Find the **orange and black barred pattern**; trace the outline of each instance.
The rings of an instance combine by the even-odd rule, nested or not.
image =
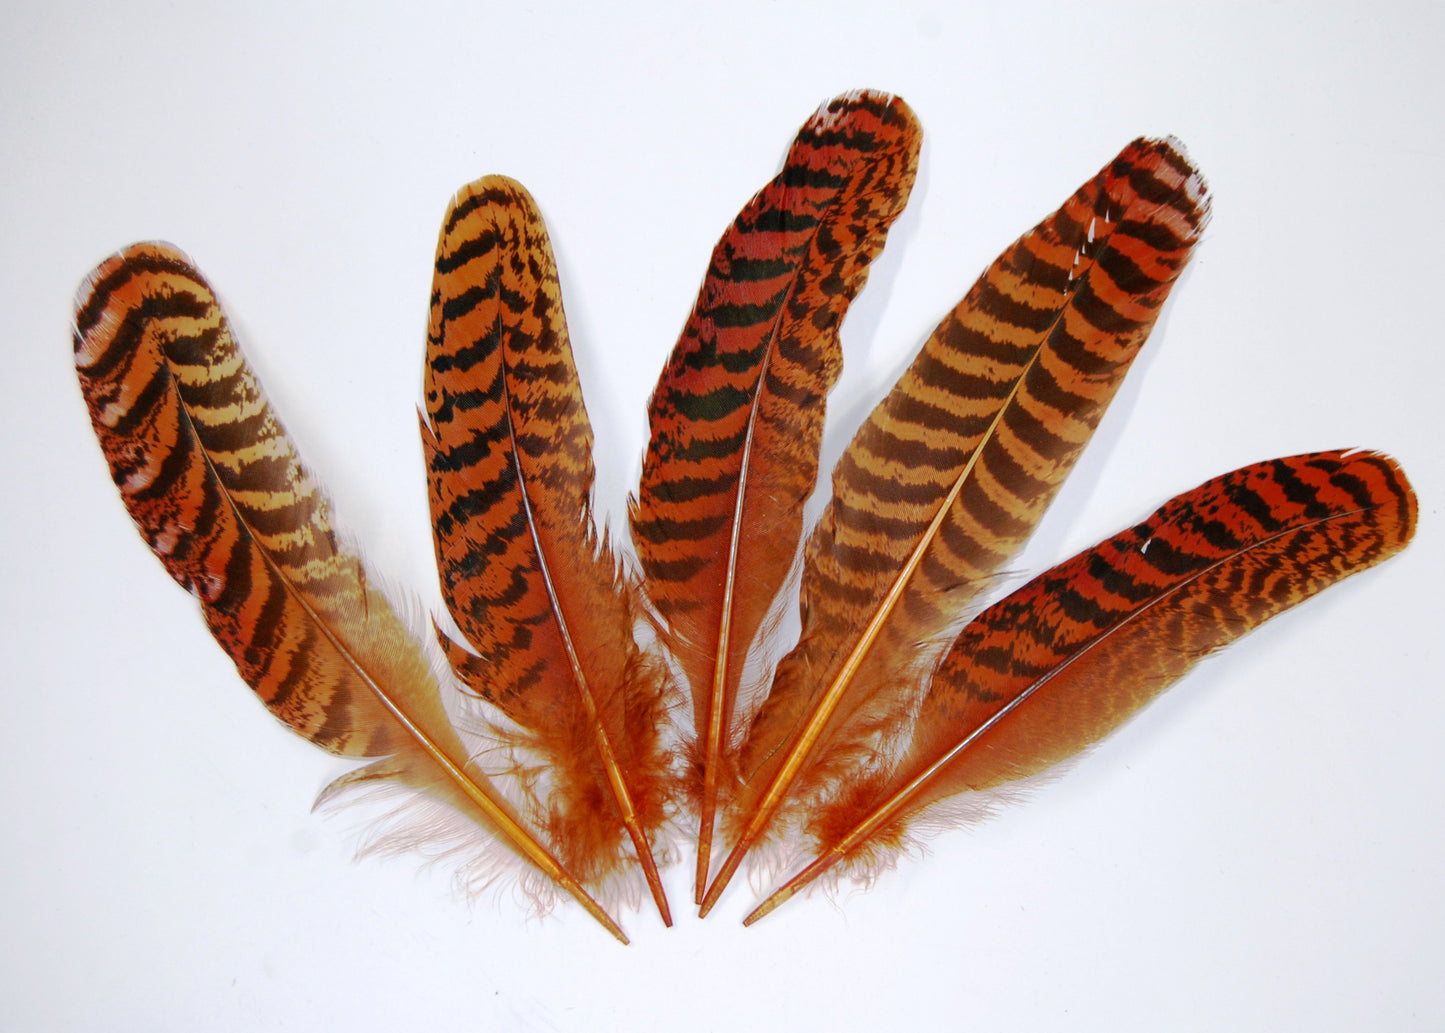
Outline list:
[[[749,764],[762,764],[797,724],[824,673],[835,671],[910,555],[922,545],[921,559],[837,716],[842,722],[889,685],[894,698],[879,701],[874,726],[891,726],[916,645],[939,633],[1030,534],[1092,433],[1142,344],[1208,220],[1208,202],[1202,177],[1170,142],[1136,140],[1057,211],[1004,252],[935,331],[911,367],[860,430],[833,473],[834,497],[808,545],[802,592],[805,627],[799,648],[782,665],[749,747]],[[931,539],[924,533],[943,505],[949,509]]]
[[[214,294],[184,255],[164,244],[139,244],[100,265],[82,287],[75,316],[75,359],[92,422],[125,503],[146,541],[175,580],[199,599],[209,626],[246,681],[278,717],[312,742],[335,753],[370,756],[388,752],[396,745],[381,709],[295,597],[299,590],[314,610],[329,617],[357,608],[366,589],[356,575],[355,559],[338,551],[326,500],[300,462],[232,338]],[[389,612],[378,612],[368,636],[404,635]],[[425,664],[414,650],[386,661],[390,669]]]
[[[838,327],[908,196],[915,175],[921,132],[910,109],[897,97],[862,91],[826,103],[799,131],[779,175],[753,198],[715,248],[699,298],[649,403],[651,438],[632,515],[632,531],[651,602],[667,623],[671,645],[691,682],[701,731],[720,635],[725,623],[729,696],[757,630],[793,563],[802,534],[802,508],[815,483],[825,400],[841,368]]]
[[[908,750],[892,768],[855,781],[808,817],[807,830],[816,845],[816,858],[748,916],[750,925],[842,861],[860,872],[876,871],[907,840],[909,823],[933,803],[1037,774],[1104,738],[1203,658],[1317,592],[1402,550],[1414,535],[1418,504],[1404,473],[1392,459],[1377,453],[1350,451],[1309,454],[1259,463],[1216,478],[1166,503],[1148,519],[1055,567],[982,613],[963,630],[935,673],[916,717]]]
[[[539,213],[523,187],[501,177],[489,177],[460,190],[446,214],[438,246],[424,378],[426,418],[422,428],[438,564],[444,601],[477,657],[443,636],[450,660],[473,689],[526,726],[538,725],[575,697],[575,687],[548,674],[563,658],[556,637],[543,560],[532,532],[569,539],[591,531],[589,494],[594,475],[591,433],[573,363],[553,256]],[[590,555],[596,548],[590,537],[583,546]]]
[[[1327,452],[1270,460],[1223,475],[1166,503],[1148,519],[1051,569],[981,614],[961,633],[935,673],[917,717],[912,743],[879,799],[942,761],[947,765],[909,801],[909,810],[962,791],[984,789],[1045,770],[1106,736],[1200,660],[1272,617],[1346,577],[1389,558],[1410,543],[1416,524],[1416,498],[1401,468],[1389,457],[1369,452]],[[857,816],[837,813],[819,818],[835,836]]]
[[[594,883],[624,863],[624,825],[633,833],[639,856],[665,819],[671,783],[663,742],[669,684],[662,665],[640,650],[633,637],[637,609],[631,586],[595,530],[589,501],[594,479],[593,439],[571,350],[552,250],[540,214],[527,191],[511,180],[493,175],[460,190],[445,217],[436,258],[424,384],[426,417],[422,425],[435,544],[444,600],[467,644],[440,637],[453,668],[472,692],[500,708],[523,729],[520,740],[546,766],[545,793],[534,803],[565,865],[584,882]]]
[[[567,657],[570,647],[607,670],[606,685],[621,685],[633,653],[629,599],[617,580],[614,560],[601,547],[592,521],[593,439],[569,342],[555,264],[544,224],[530,196],[515,182],[493,175],[459,191],[444,221],[437,257],[424,384],[427,416],[423,429],[436,548],[445,601],[474,654],[444,638],[449,656],[477,692],[529,728],[543,726],[576,706],[577,688]],[[582,637],[569,647],[563,627]]]

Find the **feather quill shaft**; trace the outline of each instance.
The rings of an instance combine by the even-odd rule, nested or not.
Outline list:
[[[931,805],[963,792],[983,790],[1041,772],[1105,737],[1202,659],[1267,620],[1342,579],[1393,556],[1410,542],[1416,522],[1416,499],[1402,471],[1390,458],[1370,452],[1326,452],[1258,463],[1213,480],[1168,502],[1145,521],[1055,567],[984,612],[964,630],[937,668],[919,711],[909,749],[890,773],[862,781],[812,818],[809,830],[818,847],[817,859],[747,916],[750,925],[843,860],[865,865],[901,842],[910,819]]]
[[[672,783],[661,739],[670,688],[663,665],[641,652],[632,634],[638,611],[634,591],[593,522],[590,499],[594,478],[591,433],[569,344],[554,260],[542,218],[523,187],[502,177],[487,177],[460,190],[447,212],[438,245],[428,340],[423,433],[436,549],[444,602],[468,644],[439,635],[454,670],[476,696],[497,707],[522,729],[515,741],[521,752],[538,758],[532,802],[565,864],[588,884],[603,884],[628,866],[623,843],[629,841],[664,922],[672,921],[652,849],[664,822]]]
[[[449,722],[439,688],[421,648],[362,569],[360,560],[337,544],[329,504],[274,415],[238,349],[213,293],[186,257],[166,244],[139,244],[101,264],[81,287],[75,314],[75,360],[92,423],[123,500],[143,536],[174,579],[196,597],[213,635],[272,713],[306,739],[338,756],[382,758],[338,780],[323,795],[377,780],[392,780],[441,799],[496,834],[581,903],[614,937],[627,942],[619,927],[525,827],[503,795],[472,762]]]
[[[953,622],[973,595],[1027,538],[1078,457],[1139,350],[1208,220],[1207,192],[1201,177],[1172,141],[1136,140],[1052,215],[1001,255],[927,341],[919,357],[861,429],[833,472],[834,497],[808,544],[802,591],[803,630],[798,646],[782,662],[743,749],[734,846],[707,895],[704,911],[716,901],[744,856],[776,821],[797,822],[802,812],[837,791],[841,783],[889,756],[900,720],[913,708],[930,643]]]
[[[690,681],[696,737],[693,786],[700,816],[695,892],[699,901],[705,886],[721,772],[739,735],[740,681],[745,660],[795,559],[801,538],[803,507],[815,484],[825,401],[841,367],[838,327],[908,196],[915,173],[921,132],[909,108],[897,97],[864,91],[829,101],[801,128],[777,177],[753,198],[717,244],[695,306],[648,405],[651,438],[631,515],[633,535],[651,603],[662,622],[665,639]]]

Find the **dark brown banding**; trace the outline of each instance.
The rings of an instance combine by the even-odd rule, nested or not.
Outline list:
[[[828,102],[800,130],[777,177],[751,200],[716,246],[698,300],[649,403],[651,437],[632,514],[632,534],[646,578],[646,592],[691,689],[696,746],[691,791],[702,817],[698,880],[706,876],[713,809],[721,772],[737,740],[739,700],[754,694],[740,682],[748,652],[794,562],[802,534],[802,506],[815,486],[825,400],[841,368],[838,327],[908,196],[915,175],[920,132],[911,112],[899,98],[863,91]]]

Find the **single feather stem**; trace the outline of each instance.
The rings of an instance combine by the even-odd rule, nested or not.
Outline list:
[[[595,698],[589,687],[585,671],[563,613],[545,549],[537,534],[537,524],[527,492],[522,491],[521,501],[539,561],[540,573],[573,675],[579,698],[594,729],[599,755],[625,828],[633,844],[651,894],[666,927],[673,926],[670,910],[648,839],[638,819],[635,807],[609,736],[603,724]],[[513,464],[519,484],[525,484],[525,474],[520,462],[511,399],[509,394],[506,398],[509,434],[512,440]]]
[[[731,632],[739,550],[743,523],[742,519],[747,498],[748,471],[752,454],[761,390],[752,399],[748,422],[748,430],[743,448],[727,565],[727,574],[719,625],[717,648],[707,714],[700,821],[695,878],[694,901],[699,907],[704,902],[709,870],[719,788],[718,773],[726,715]],[[765,352],[759,368],[760,386],[767,376],[771,350]],[[789,286],[788,297],[792,295],[793,287]]]
[[[595,887],[622,875],[635,858],[661,916],[670,926],[671,916],[651,844],[664,822],[671,778],[661,738],[669,687],[664,669],[635,642],[635,588],[592,519],[593,439],[569,342],[555,263],[541,214],[524,187],[494,175],[465,186],[451,202],[439,237],[428,336],[424,413],[420,428],[427,457],[429,497],[443,597],[463,640],[439,633],[452,668],[479,703],[495,706],[516,725],[501,734],[526,769],[524,805],[546,829],[548,845],[585,885]]]

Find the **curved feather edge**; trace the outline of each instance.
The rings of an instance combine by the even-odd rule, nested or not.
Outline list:
[[[74,329],[76,371],[95,431],[127,510],[168,573],[198,600],[209,628],[245,680],[278,719],[313,744],[341,756],[378,758],[339,780],[334,788],[390,780],[439,799],[490,832],[564,888],[619,940],[627,942],[620,929],[523,825],[510,804],[474,764],[451,725],[425,654],[355,556],[342,547],[333,528],[330,503],[299,458],[237,347],[215,295],[186,256],[168,244],[136,244],[96,267],[77,294]]]
[[[836,865],[867,879],[908,843],[910,825],[961,800],[1039,776],[1108,735],[1204,658],[1276,615],[1330,586],[1403,550],[1413,537],[1418,510],[1415,495],[1398,463],[1383,454],[1351,450],[1309,454],[1257,463],[1217,478],[1168,502],[1145,521],[1047,571],[984,612],[966,627],[936,668],[916,718],[908,751],[890,771],[859,781],[809,822],[817,857],[745,919],[751,925]]]

